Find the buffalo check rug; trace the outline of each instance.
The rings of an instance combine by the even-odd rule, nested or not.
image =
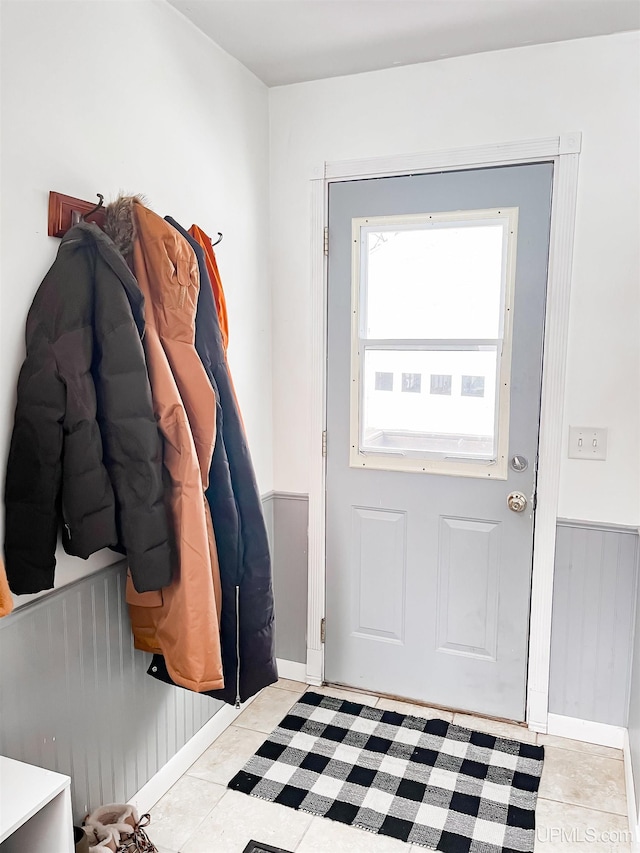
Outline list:
[[[260,798],[446,853],[532,853],[534,847],[535,809],[544,755],[543,747],[478,732],[442,720],[413,717],[307,691],[239,773],[229,783],[228,787]]]

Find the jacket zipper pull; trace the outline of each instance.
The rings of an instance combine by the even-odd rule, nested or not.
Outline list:
[[[235,708],[239,710],[241,706],[240,693],[240,643],[239,602],[240,591],[239,586],[235,586],[236,594],[236,643],[237,657],[236,680],[236,695]]]

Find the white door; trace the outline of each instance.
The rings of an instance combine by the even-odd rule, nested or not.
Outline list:
[[[424,175],[332,183],[329,192],[329,277],[328,282],[326,680],[449,707],[524,720],[543,338],[553,164],[541,163]]]

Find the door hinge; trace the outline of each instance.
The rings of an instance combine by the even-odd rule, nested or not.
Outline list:
[[[324,232],[323,251],[325,256],[328,256],[329,250],[329,231],[328,226],[324,226]]]
[[[326,620],[324,617],[321,619],[320,630],[320,640],[322,644],[324,644],[326,639]]]
[[[322,456],[325,457],[327,456],[327,431],[323,429],[322,436]]]

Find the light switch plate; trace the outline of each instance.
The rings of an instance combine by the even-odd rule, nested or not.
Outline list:
[[[579,427],[569,427],[569,458],[595,460],[606,460],[607,444],[607,428]]]

